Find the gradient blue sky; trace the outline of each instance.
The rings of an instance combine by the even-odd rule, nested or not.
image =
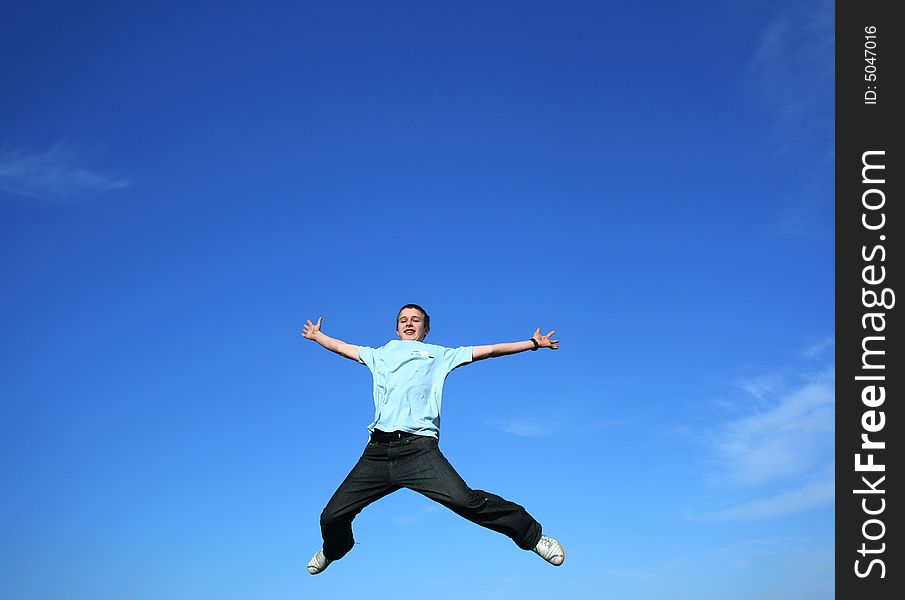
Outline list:
[[[549,593],[561,598],[644,599],[820,599],[833,597],[834,278],[833,273],[833,3],[697,1],[655,2],[116,3],[8,2],[0,26],[0,340],[0,596],[20,600],[342,598],[403,589],[437,598],[521,598]],[[458,369],[447,379],[441,447],[468,483],[523,503],[567,549],[561,569],[405,490],[369,507],[356,521],[357,547],[316,579],[303,566],[320,545],[318,514],[363,447],[373,408],[368,370],[298,337],[303,321],[324,315],[324,332],[350,342],[378,346],[392,337],[395,310],[406,301],[423,304],[433,316],[429,342],[453,346],[525,339],[538,326],[557,329],[562,349],[500,358]]]

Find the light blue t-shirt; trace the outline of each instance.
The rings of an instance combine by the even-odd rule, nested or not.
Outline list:
[[[439,431],[443,384],[449,373],[458,366],[472,361],[472,346],[451,348],[409,340],[393,340],[379,348],[359,346],[359,358],[372,371],[375,408],[375,419],[368,427],[369,431],[376,429],[387,431],[401,430],[415,434],[439,438]]]

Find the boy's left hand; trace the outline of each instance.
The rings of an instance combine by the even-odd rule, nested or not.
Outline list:
[[[550,338],[555,332],[557,330],[552,330],[545,335],[541,335],[541,330],[538,326],[532,337],[537,341],[539,348],[549,348],[553,350],[558,349],[559,339],[551,340]]]

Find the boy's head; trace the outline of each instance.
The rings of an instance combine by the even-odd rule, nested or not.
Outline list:
[[[423,341],[430,329],[430,317],[422,307],[416,304],[407,304],[400,309],[397,315],[396,322],[396,331],[401,340],[406,340]]]

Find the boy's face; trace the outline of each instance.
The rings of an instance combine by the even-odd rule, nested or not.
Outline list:
[[[397,333],[401,340],[406,340],[423,341],[430,328],[424,325],[424,316],[418,309],[410,308],[405,308],[399,314],[397,321]]]

